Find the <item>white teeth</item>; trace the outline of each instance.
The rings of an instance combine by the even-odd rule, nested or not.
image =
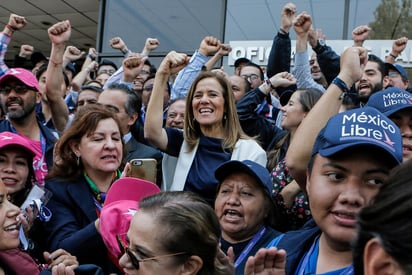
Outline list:
[[[17,181],[18,180],[7,178],[3,178],[2,181],[7,184],[8,183],[16,183]]]
[[[20,226],[16,224],[12,225],[11,225],[4,228],[5,231],[11,231],[18,230]]]

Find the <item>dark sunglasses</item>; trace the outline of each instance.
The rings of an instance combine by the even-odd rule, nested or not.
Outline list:
[[[6,86],[0,87],[0,94],[6,95],[10,94],[11,90],[14,90],[17,94],[22,95],[26,93],[28,91],[29,87],[25,85],[17,85],[13,86]]]
[[[159,259],[159,258],[175,256],[179,255],[186,254],[186,252],[183,252],[168,254],[152,257],[141,259],[136,256],[130,249],[121,239],[120,235],[116,235],[116,239],[121,253],[122,255],[126,253],[131,262],[133,266],[136,270],[139,270],[140,266],[140,262],[144,262]]]

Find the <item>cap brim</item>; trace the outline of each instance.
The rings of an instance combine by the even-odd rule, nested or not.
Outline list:
[[[402,110],[406,109],[411,108],[412,111],[412,105],[408,106],[409,105],[400,105],[399,107],[395,108],[392,109],[382,113],[384,114],[384,115],[388,117],[393,114],[401,110]]]
[[[352,143],[344,144],[340,144],[332,147],[319,150],[319,154],[323,157],[330,157],[347,149],[357,147],[372,147],[381,152],[384,153],[392,158],[394,164],[400,164],[400,162],[397,158],[395,154],[391,149],[386,143],[382,142],[380,143],[384,146],[379,146],[375,144],[371,144],[370,141],[357,141],[356,146]],[[359,140],[359,136],[355,139]],[[375,140],[375,142],[379,142],[377,141]],[[383,148],[388,148],[386,149]]]
[[[29,87],[35,90],[35,91],[39,91],[39,87],[37,86],[33,86],[33,83],[28,82],[24,80],[23,80],[15,75],[11,74],[5,74],[0,80],[0,85],[2,85],[2,84],[10,79],[16,79],[21,82],[28,86]]]

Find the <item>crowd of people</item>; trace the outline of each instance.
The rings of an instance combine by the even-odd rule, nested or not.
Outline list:
[[[71,27],[69,20],[58,22],[48,29],[51,46],[51,53],[35,52],[32,46],[23,44],[13,64],[6,64],[4,58],[13,35],[28,24],[24,16],[12,14],[0,35],[0,95],[2,116],[0,122],[0,221],[3,225],[0,235],[0,274],[369,274],[411,274],[412,224],[408,215],[412,207],[412,99],[407,72],[396,60],[408,43],[406,36],[394,40],[392,50],[385,60],[368,53],[363,44],[371,30],[367,25],[357,26],[352,33],[354,44],[339,55],[326,43],[322,34],[313,30],[311,14],[299,12],[293,3],[286,3],[280,13],[282,25],[275,34],[266,69],[245,58],[236,59],[234,73],[230,75],[214,65],[233,49],[213,36],[206,36],[191,56],[171,50],[156,68],[150,61],[150,53],[156,49],[161,41],[148,37],[141,52],[131,50],[119,36],[108,42],[125,56],[120,66],[107,59],[100,60],[97,50],[91,47],[86,53],[70,45]],[[131,177],[132,161],[137,160],[154,160],[156,180]],[[296,53],[291,63],[291,30],[296,33]],[[77,71],[73,62],[82,63]],[[30,56],[31,66],[26,65]]]

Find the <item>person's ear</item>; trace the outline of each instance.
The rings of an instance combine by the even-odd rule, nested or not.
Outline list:
[[[41,102],[42,96],[43,95],[39,92],[36,92],[36,102],[37,104]]]
[[[399,265],[392,256],[389,255],[384,249],[377,238],[373,238],[368,241],[366,245],[365,245],[363,258],[364,264],[364,274],[367,275],[373,274],[374,275],[398,274],[402,274],[402,270]]]
[[[389,85],[390,81],[390,80],[389,76],[384,76],[382,82],[382,87],[385,88]]]
[[[69,146],[70,148],[76,156],[77,157],[81,157],[81,154],[79,148],[79,144],[77,143],[70,143]]]
[[[203,260],[198,256],[193,255],[189,257],[183,265],[181,274],[184,275],[190,275],[197,274],[200,269],[202,268],[203,264]]]
[[[130,126],[130,127],[135,123],[138,118],[138,114],[136,113],[132,113],[134,114],[127,116],[129,117],[128,122],[128,126]]]

